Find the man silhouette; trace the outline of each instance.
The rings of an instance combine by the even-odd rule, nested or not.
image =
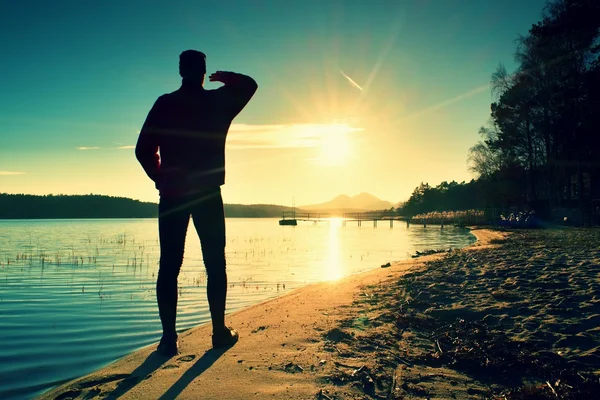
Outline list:
[[[203,86],[206,72],[205,55],[200,51],[188,50],[180,54],[179,71],[183,81],[181,87],[174,92],[160,96],[151,109],[140,132],[136,148],[136,157],[160,193],[159,218],[160,262],[156,288],[159,313],[162,325],[163,334],[157,349],[164,356],[173,356],[179,351],[176,331],[177,289],[177,280],[183,259],[186,233],[191,215],[201,243],[203,258],[207,274],[207,293],[213,328],[212,343],[214,348],[231,346],[238,340],[238,332],[225,326],[225,313],[227,284],[225,250],[225,221],[220,187],[225,182],[225,141],[231,122],[250,100],[257,89],[257,84],[252,78],[237,73],[218,71],[208,77],[210,81],[221,82],[225,85],[215,90],[205,90]]]

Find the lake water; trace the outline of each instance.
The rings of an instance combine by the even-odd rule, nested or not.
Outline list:
[[[155,285],[159,255],[156,219],[100,219],[94,220],[0,220],[0,367],[0,399],[31,398],[61,383],[96,370],[131,352],[158,341],[161,333],[155,300]],[[465,229],[413,226],[397,221],[392,229],[387,222],[365,223],[359,228],[354,221],[343,225],[340,220],[280,227],[275,219],[227,219],[228,303],[229,313],[310,283],[334,279],[374,268],[388,262],[405,259],[417,250],[463,247],[475,241],[474,236]],[[209,321],[204,270],[199,241],[190,223],[184,262],[179,280],[178,331]]]

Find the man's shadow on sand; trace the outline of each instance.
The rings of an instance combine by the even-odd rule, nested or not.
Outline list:
[[[160,368],[168,361],[172,359],[164,357],[155,351],[149,355],[143,363],[133,371],[127,378],[123,379],[111,393],[105,398],[109,400],[116,400],[122,396],[154,372]],[[223,355],[230,348],[214,349],[207,350],[201,358],[197,360],[195,364],[182,375],[180,379],[167,390],[160,398],[161,400],[174,399],[197,377],[213,365],[215,361]]]
[[[179,380],[172,385],[158,400],[167,400],[176,399],[179,394],[197,377],[201,375],[205,371],[212,366],[214,362],[222,356],[230,348],[224,348],[220,349],[213,349],[207,350],[201,358],[179,378]]]

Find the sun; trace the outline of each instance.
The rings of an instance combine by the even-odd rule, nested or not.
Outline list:
[[[324,165],[336,166],[337,165],[344,165],[349,161],[351,150],[351,142],[350,133],[354,129],[344,124],[332,124],[327,126],[323,127],[319,135],[319,156],[317,160],[319,164]]]

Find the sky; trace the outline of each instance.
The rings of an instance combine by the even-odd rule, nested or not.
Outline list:
[[[226,146],[226,182],[222,190],[225,203],[258,204],[306,205],[324,202],[340,194],[354,195],[364,191],[394,203],[406,200],[420,182],[467,181],[473,178],[466,162],[469,148],[479,140],[478,129],[488,121],[492,98],[489,88],[490,77],[500,62],[514,70],[515,40],[539,20],[546,0],[375,0],[165,1],[26,1],[3,2],[0,11],[0,193],[57,194],[103,194],[157,202],[159,195],[137,161],[133,149],[145,117],[158,96],[179,89],[178,56],[183,50],[196,49],[206,53],[208,74],[217,70],[233,71],[254,77],[260,87],[248,106],[233,120]],[[221,84],[206,81],[206,89],[215,89]]]

